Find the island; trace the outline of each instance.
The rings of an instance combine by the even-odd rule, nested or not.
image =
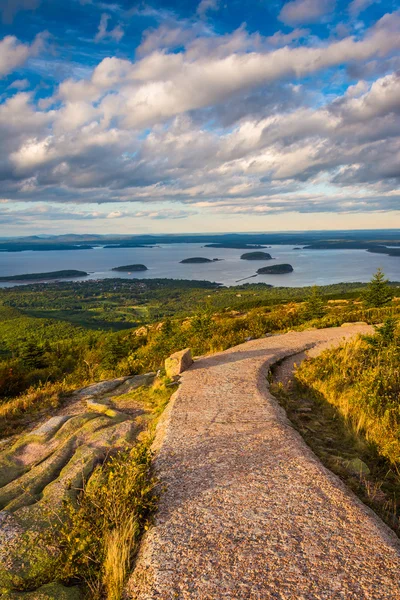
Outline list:
[[[257,251],[259,252],[252,252],[243,254],[240,258],[243,260],[271,260],[272,258],[270,254],[265,252]]]
[[[205,244],[204,247],[209,248],[219,249],[223,248],[228,249],[245,249],[249,250],[256,249],[268,248],[271,246],[267,246],[256,244],[252,244],[237,242],[225,242],[223,243],[215,243]]]
[[[113,268],[112,271],[123,272],[138,272],[147,271],[148,269],[145,265],[141,264],[133,264],[131,265],[121,266]]]
[[[89,274],[87,272],[75,270],[63,270],[59,271],[50,272],[42,273],[23,274],[19,275],[7,276],[0,277],[0,282],[23,281],[32,281],[41,280],[56,279],[85,277]]]
[[[284,274],[290,273],[294,271],[292,265],[288,264],[276,264],[269,266],[263,267],[257,270],[257,274],[269,274],[273,275]]]
[[[184,264],[195,264],[208,263],[217,262],[221,260],[221,259],[216,258],[210,259],[202,257],[194,257],[190,258],[184,259],[179,263]]]
[[[295,247],[292,249],[297,251],[298,250],[302,250],[302,248],[300,247]]]

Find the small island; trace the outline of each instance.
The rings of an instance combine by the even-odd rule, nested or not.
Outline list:
[[[302,248],[300,247],[294,247],[293,250],[302,250]]]
[[[74,278],[85,277],[89,274],[87,272],[75,270],[62,270],[53,272],[39,273],[25,274],[9,276],[0,277],[0,282],[23,281],[28,281],[60,279],[67,278],[69,279]]]
[[[141,264],[133,264],[131,265],[121,266],[113,268],[112,271],[123,272],[138,272],[147,271],[148,269],[145,265]]]
[[[206,258],[202,257],[194,257],[190,258],[184,259],[179,263],[184,264],[195,264],[208,263],[217,262],[221,260],[217,258],[211,259]]]
[[[288,264],[276,264],[269,266],[263,267],[257,270],[257,274],[269,274],[273,275],[284,274],[290,273],[294,271],[292,265]]]
[[[251,252],[243,254],[240,258],[243,260],[271,260],[272,258],[270,254],[265,252],[257,251],[259,252]]]

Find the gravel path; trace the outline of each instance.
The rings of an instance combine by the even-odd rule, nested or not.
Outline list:
[[[315,344],[332,345],[358,333],[366,332],[369,327],[354,326],[345,328],[296,332],[252,341],[216,355],[200,359],[183,375],[181,387],[167,409],[157,440],[159,448],[156,463],[159,476],[164,487],[155,524],[144,538],[135,569],[128,584],[127,597],[138,600],[161,599],[219,599],[280,599],[284,600],[325,599],[361,600],[400,599],[400,542],[390,529],[331,473],[323,466],[290,425],[284,413],[269,392],[265,377],[269,366],[285,356],[298,353]]]

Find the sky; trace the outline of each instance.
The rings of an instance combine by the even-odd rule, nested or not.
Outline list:
[[[245,0],[0,0],[0,236],[52,233],[154,233],[400,228],[400,12],[397,0]]]

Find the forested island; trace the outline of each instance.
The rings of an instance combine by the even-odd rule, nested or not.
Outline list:
[[[184,259],[179,263],[184,264],[197,264],[208,263],[217,262],[221,260],[217,258],[211,259],[206,258],[202,257],[194,257],[190,258]]]
[[[256,252],[254,252],[246,253],[241,255],[241,260],[271,260],[272,256],[268,253],[260,251]]]
[[[290,273],[294,271],[292,265],[288,264],[276,264],[274,265],[267,266],[259,269],[257,271],[258,274],[275,274],[273,275],[281,274],[285,274]]]
[[[148,270],[147,266],[146,266],[142,264],[133,264],[131,265],[121,266],[112,268],[112,271],[121,272],[139,272],[146,271]]]
[[[23,281],[50,280],[56,279],[85,277],[89,274],[85,271],[71,270],[61,270],[59,271],[41,273],[25,274],[9,276],[0,277],[0,282]]]

